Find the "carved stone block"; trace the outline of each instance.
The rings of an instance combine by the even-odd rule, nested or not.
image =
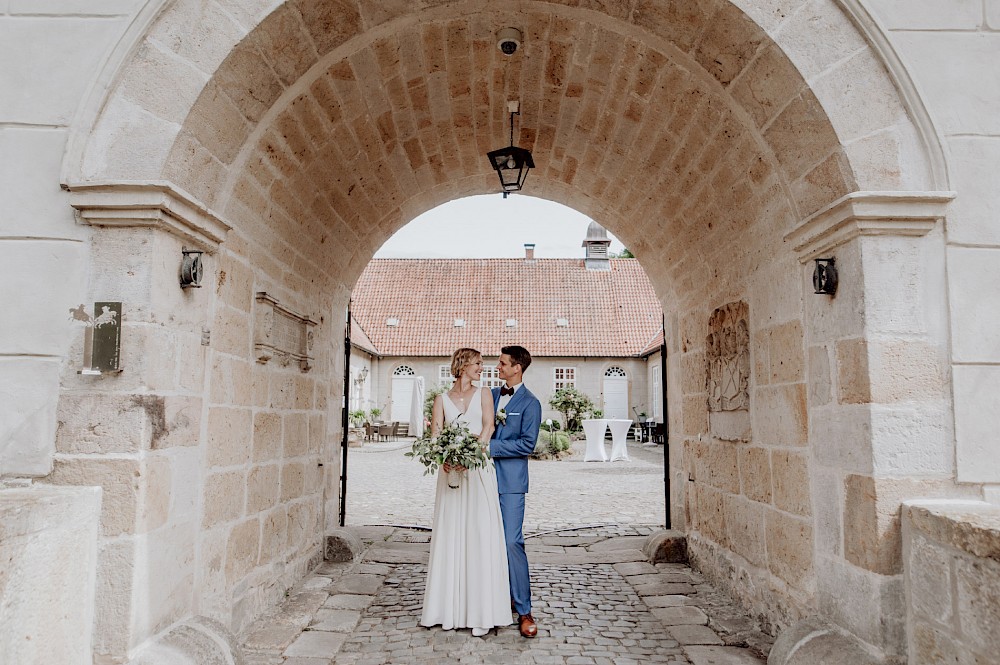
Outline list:
[[[728,304],[715,310],[709,319],[709,334],[706,339],[706,360],[709,412],[747,410],[749,406],[750,352],[749,347],[749,323],[748,304],[740,301]]]
[[[298,362],[302,371],[307,371],[311,368],[314,321],[296,313],[280,305],[276,299],[265,292],[257,292],[256,297],[257,310],[255,319],[254,344],[255,357],[258,363],[265,364],[273,359],[285,366],[293,362]]]

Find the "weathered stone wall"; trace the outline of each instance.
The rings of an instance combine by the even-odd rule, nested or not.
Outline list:
[[[1000,620],[1000,507],[980,502],[944,502],[914,501],[903,506],[903,553],[906,587],[906,615],[908,642],[908,661],[909,665],[940,665],[946,663],[986,663],[995,661],[1000,649],[1000,635],[997,630]]]
[[[118,659],[129,644],[188,611],[222,616],[235,628],[265,604],[317,549],[295,529],[286,551],[260,549],[273,532],[309,526],[318,513],[305,468],[321,456],[295,432],[323,431],[321,449],[332,455],[339,418],[321,418],[339,399],[340,319],[352,283],[382,241],[421,211],[457,196],[496,188],[482,154],[507,142],[506,99],[522,100],[517,141],[536,155],[531,191],[591,214],[636,252],[669,311],[671,430],[684,438],[671,449],[678,506],[694,506],[692,541],[754,606],[780,624],[813,607],[892,654],[903,646],[901,623],[879,624],[903,608],[898,509],[902,497],[958,491],[997,500],[996,409],[1000,344],[996,296],[998,238],[996,172],[999,94],[990,67],[999,49],[997,1],[815,0],[604,4],[600,11],[567,3],[525,2],[514,11],[484,0],[387,6],[376,1],[292,3],[112,0],[82,11],[78,0],[9,0],[0,10],[6,89],[0,100],[0,262],[11,287],[0,318],[0,474],[104,486],[95,648]],[[178,294],[175,274],[181,242],[156,230],[88,228],[74,223],[69,196],[56,184],[105,179],[169,179],[228,220],[235,230],[209,260],[209,283],[198,293]],[[819,249],[835,248],[844,291],[830,302],[808,292],[808,250],[789,250],[786,232],[851,190],[956,190],[948,218],[919,233],[845,239]],[[705,328],[712,310],[738,300],[749,304],[753,376],[748,440],[708,418],[706,393],[684,377],[703,363]],[[320,322],[316,368],[305,379],[293,369],[255,366],[251,338],[254,290],[263,290]],[[126,372],[116,377],[78,377],[80,331],[68,311],[119,290],[126,305]],[[498,56],[493,33],[508,23],[525,28],[525,46],[517,60]],[[293,488],[303,474],[301,495],[269,501],[273,475],[286,479]],[[772,494],[742,481],[767,458]],[[729,531],[744,516],[762,525],[764,536]],[[800,482],[803,455],[809,456],[809,518]],[[698,458],[703,474],[692,483],[682,476]],[[335,515],[335,493],[327,493],[324,515]],[[153,579],[161,554],[172,567]],[[257,422],[267,451],[257,456]],[[211,330],[210,347],[201,346],[202,327]]]
[[[1000,48],[1000,7],[995,0],[965,0],[949,3],[922,1],[904,5],[888,0],[870,0],[871,10],[881,21],[892,44],[909,69],[947,150],[949,187],[958,193],[947,219],[947,286],[952,379],[954,386],[957,481],[988,484],[985,492],[991,501],[999,501],[1000,465],[996,463],[997,434],[1000,430],[1000,410],[995,409],[993,396],[1000,390],[1000,298],[996,289],[983,289],[983,284],[994,284],[1000,276],[997,259],[1000,254],[1000,225],[997,212],[1000,195],[990,174],[1000,159],[1000,119],[994,111],[1000,100],[1000,88],[984,65]]]
[[[5,487],[0,492],[0,559],[3,563],[2,578],[3,601],[0,605],[0,661],[7,663],[59,663],[67,665],[93,665],[91,654],[97,556],[98,520],[102,492],[94,487],[77,488]]]

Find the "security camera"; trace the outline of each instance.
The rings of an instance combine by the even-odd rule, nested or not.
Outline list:
[[[516,28],[509,27],[503,29],[498,32],[498,40],[497,44],[500,51],[509,56],[516,52],[521,43],[522,37],[522,33]]]

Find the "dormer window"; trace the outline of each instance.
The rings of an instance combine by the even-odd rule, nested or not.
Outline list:
[[[459,318],[455,318],[453,324],[454,327],[465,327],[466,323],[465,319]]]
[[[509,318],[510,319],[506,319],[506,327],[509,328],[516,328],[518,325],[518,321],[517,319]]]
[[[387,318],[385,324],[389,327],[399,327],[400,319],[395,317]]]
[[[569,323],[568,318],[556,318],[556,326],[559,327],[568,327]]]

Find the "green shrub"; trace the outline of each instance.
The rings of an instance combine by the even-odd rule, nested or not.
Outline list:
[[[427,391],[425,395],[424,404],[423,406],[424,416],[427,421],[432,421],[433,407],[436,396],[445,392],[450,388],[448,386],[440,385]]]
[[[559,431],[549,432],[545,430],[541,430],[536,444],[534,456],[556,456],[560,453],[569,449],[571,444],[569,435]]]
[[[588,396],[574,388],[563,388],[555,392],[549,401],[549,406],[563,414],[565,419],[566,431],[574,432],[582,430],[581,415],[593,411],[594,405],[592,401]]]

